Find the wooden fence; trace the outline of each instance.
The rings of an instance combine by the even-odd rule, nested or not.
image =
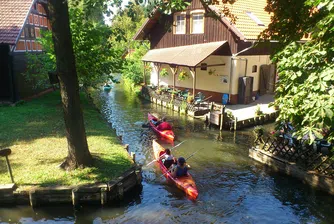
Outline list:
[[[262,145],[261,150],[268,152],[273,155],[279,158],[282,158],[290,162],[296,163],[299,167],[307,171],[314,171],[320,174],[329,176],[333,178],[334,176],[334,156],[330,148],[323,147],[315,144],[311,145],[307,144],[306,141],[301,141],[291,137],[287,138],[281,137],[274,138],[269,136],[266,141]]]

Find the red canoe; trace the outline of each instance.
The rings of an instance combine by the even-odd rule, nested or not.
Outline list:
[[[157,127],[150,121],[153,120],[159,120],[156,117],[149,113],[148,114],[148,118],[150,125],[155,132],[162,137],[172,141],[174,141],[175,136],[172,130],[165,130],[161,131],[157,129]]]
[[[194,180],[190,174],[188,172],[188,175],[182,177],[174,178],[164,165],[160,158],[160,157],[165,151],[165,149],[158,143],[154,140],[153,141],[153,149],[155,158],[160,167],[160,168],[167,180],[169,180],[173,182],[177,187],[185,192],[190,198],[191,199],[196,199],[198,195],[198,191]]]

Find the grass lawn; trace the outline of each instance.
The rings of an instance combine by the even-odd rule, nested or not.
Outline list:
[[[106,181],[118,176],[133,165],[131,158],[121,144],[114,131],[110,128],[84,94],[81,94],[81,99],[89,149],[94,158],[94,167],[79,169],[69,172],[62,170],[58,167],[67,155],[67,144],[60,95],[59,90],[43,96],[21,105],[0,107],[0,148],[11,148],[12,152],[9,158],[12,169],[15,182],[22,187],[32,185],[50,186],[55,185],[73,185]],[[0,184],[11,183],[7,169],[5,158],[0,157]]]

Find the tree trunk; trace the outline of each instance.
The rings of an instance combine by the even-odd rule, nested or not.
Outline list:
[[[69,24],[69,17],[67,1],[65,0],[48,0],[48,7],[49,17],[51,25],[53,37],[57,68],[57,72],[60,84],[60,90],[63,108],[68,146],[68,155],[65,161],[60,167],[70,170],[74,169],[78,167],[83,167],[91,165],[92,161],[92,158],[88,148],[82,111],[80,101],[78,79],[75,63],[75,58],[73,49],[72,40]]]

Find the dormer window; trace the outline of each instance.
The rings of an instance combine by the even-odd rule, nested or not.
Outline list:
[[[177,34],[185,34],[186,32],[186,15],[183,13],[178,13],[180,14],[175,14],[174,17],[174,21],[175,29],[174,33]]]
[[[192,20],[191,29],[191,33],[196,34],[204,33],[204,13],[202,12],[193,12],[191,16]]]

